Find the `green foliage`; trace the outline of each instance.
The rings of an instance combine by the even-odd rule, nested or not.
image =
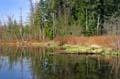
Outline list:
[[[105,20],[109,20],[115,13],[119,14],[120,10],[120,1],[118,0],[79,0],[41,0],[37,3],[34,5],[32,2],[32,0],[29,0],[30,2],[31,12],[29,18],[30,22],[27,26],[23,24],[22,24],[23,26],[12,19],[13,18],[9,16],[8,19],[8,23],[5,25],[6,27],[4,31],[7,33],[3,32],[6,36],[5,38],[3,34],[3,36],[5,39],[19,38],[21,37],[21,27],[23,31],[22,36],[28,37],[36,39],[36,38],[40,39],[41,38],[48,38],[52,39],[56,36],[73,35],[84,35],[88,36],[93,35],[98,35],[105,34],[105,27],[108,27],[106,26],[104,27],[103,25],[105,21]],[[8,38],[7,37],[8,35],[10,37]],[[116,16],[118,16],[117,14]]]

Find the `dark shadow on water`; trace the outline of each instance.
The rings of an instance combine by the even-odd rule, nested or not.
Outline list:
[[[0,79],[120,79],[120,75],[119,77],[120,71],[120,58],[118,57],[110,57],[90,55],[66,55],[60,54],[52,55],[52,56],[49,54],[53,53],[53,50],[51,49],[30,48],[0,48]]]

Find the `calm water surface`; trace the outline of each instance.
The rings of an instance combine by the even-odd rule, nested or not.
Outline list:
[[[120,57],[109,57],[93,55],[92,56],[76,55],[57,54],[51,55],[51,53],[57,53],[52,51],[54,50],[48,49],[30,48],[0,48],[0,79],[120,79],[120,75],[119,77],[120,71]]]

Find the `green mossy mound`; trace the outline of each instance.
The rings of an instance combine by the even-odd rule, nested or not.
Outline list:
[[[63,48],[65,48],[65,51],[69,53],[84,53],[82,54],[86,53],[91,54],[89,53],[95,54],[108,55],[119,55],[120,52],[115,52],[115,51],[111,49],[105,48],[98,46],[100,47],[93,47],[85,45],[74,45],[67,44],[63,45]]]

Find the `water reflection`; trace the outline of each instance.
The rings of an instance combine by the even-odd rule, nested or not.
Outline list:
[[[120,58],[118,57],[112,57],[96,56],[72,55],[67,55],[59,54],[49,55],[54,52],[53,51],[52,49],[48,49],[32,48],[0,48],[0,79],[120,79],[120,75],[119,77],[120,71]]]

